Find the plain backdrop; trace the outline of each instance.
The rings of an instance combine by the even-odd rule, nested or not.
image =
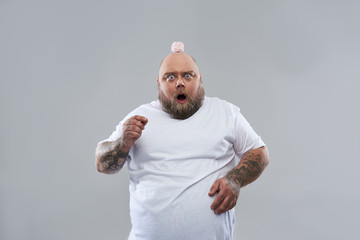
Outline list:
[[[0,240],[69,240],[126,239],[130,230],[128,179],[127,168],[114,175],[99,174],[95,168],[94,152],[97,142],[108,137],[122,118],[134,108],[157,98],[156,80],[160,62],[169,52],[172,41],[185,42],[185,51],[195,57],[203,77],[206,94],[224,99],[239,106],[243,114],[266,143],[270,152],[270,165],[257,181],[242,189],[236,208],[236,227],[234,239],[256,240],[261,239],[277,240],[360,239],[359,224],[360,207],[358,146],[360,142],[359,84],[360,76],[360,2],[355,0],[321,1],[314,0],[294,1],[288,0],[204,1],[120,1],[68,0],[56,1],[34,0],[0,0],[0,104],[1,108],[0,223]]]

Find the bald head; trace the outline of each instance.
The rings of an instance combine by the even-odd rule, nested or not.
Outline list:
[[[182,52],[176,52],[170,54],[164,58],[161,62],[159,72],[159,80],[163,77],[165,73],[170,72],[180,72],[191,71],[195,72],[199,77],[199,72],[195,59],[191,56]]]

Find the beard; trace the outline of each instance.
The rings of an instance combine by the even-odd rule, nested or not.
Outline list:
[[[170,99],[168,99],[165,95],[162,90],[159,89],[159,91],[158,98],[162,106],[162,109],[166,112],[173,118],[178,119],[182,119],[180,120],[186,119],[193,115],[202,105],[204,98],[204,89],[202,85],[200,85],[194,98],[190,97],[188,93],[186,91],[182,89],[178,89]],[[176,102],[176,98],[180,92],[186,95],[187,101],[187,102],[183,104],[178,104],[180,103]]]

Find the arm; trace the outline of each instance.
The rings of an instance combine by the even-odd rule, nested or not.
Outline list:
[[[97,146],[95,155],[96,163],[97,170],[102,173],[111,174],[118,172],[123,166],[125,162],[131,147],[135,144],[136,140],[139,139],[148,121],[147,118],[140,116],[136,115],[125,121],[123,125],[123,131],[121,137],[114,141],[103,142]]]
[[[250,150],[246,152],[237,166],[233,169],[224,177],[217,180],[212,186],[209,193],[209,196],[213,196],[216,193],[219,193],[210,208],[217,214],[221,214],[233,208],[236,204],[239,194],[241,188],[254,181],[259,177],[267,165],[269,161],[267,148],[265,146],[259,148]]]
[[[125,162],[128,155],[129,149],[124,146],[123,142],[122,137],[115,141],[104,142],[98,145],[96,149],[96,166],[98,171],[104,173],[108,174],[112,174],[118,172],[123,166]]]
[[[267,148],[264,146],[259,148],[251,150],[245,153],[238,165],[238,166],[231,170],[226,176],[227,179],[236,184],[239,188],[247,185],[256,180],[261,174],[269,162]]]

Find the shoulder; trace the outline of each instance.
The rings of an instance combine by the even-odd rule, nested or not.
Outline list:
[[[240,108],[237,106],[225,100],[221,99],[217,97],[205,97],[204,101],[204,105],[205,104],[212,108],[217,108],[219,111],[220,109],[230,114],[236,114],[240,112]]]

